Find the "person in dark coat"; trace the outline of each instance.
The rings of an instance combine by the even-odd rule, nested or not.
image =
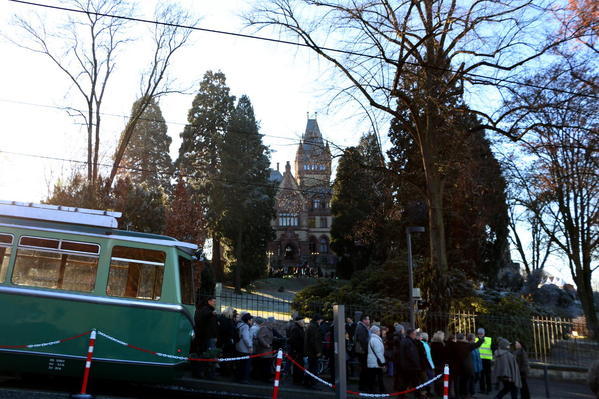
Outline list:
[[[358,360],[360,366],[359,389],[361,391],[366,391],[369,386],[369,381],[368,379],[369,375],[367,363],[368,347],[370,336],[369,330],[370,328],[370,317],[366,314],[362,314],[360,320],[357,324],[354,336],[354,352]]]
[[[209,297],[199,311],[197,311],[194,318],[195,322],[195,331],[197,342],[197,348],[199,355],[205,352],[216,348],[217,334],[217,317],[215,307],[216,301],[215,297]]]
[[[522,399],[530,399],[530,394],[527,382],[527,379],[529,371],[529,367],[528,356],[523,345],[519,341],[515,341],[514,344],[515,349],[514,354],[520,373],[521,380],[520,397]]]
[[[431,351],[431,355],[435,366],[434,373],[436,375],[443,374],[444,370],[445,364],[447,364],[447,356],[445,344],[444,339],[446,334],[442,331],[437,331],[433,336],[430,343]],[[435,393],[438,397],[443,395],[443,379],[440,379],[435,382]]]
[[[236,319],[237,313],[233,308],[227,307],[217,319],[217,347],[222,350],[222,356],[226,358],[235,356]],[[229,376],[232,372],[232,366],[231,362],[224,362],[219,364],[219,371],[222,375]]]
[[[297,362],[303,364],[305,334],[303,317],[296,315],[288,330],[288,335],[289,355]],[[293,383],[298,385],[302,384],[304,372],[299,367],[294,364],[293,367]]]
[[[399,392],[405,390],[405,379],[403,373],[400,354],[401,343],[405,338],[405,327],[401,324],[397,323],[393,326],[395,330],[393,336],[393,349],[392,353],[394,373],[394,390]]]
[[[310,322],[306,330],[304,348],[305,356],[308,356],[308,369],[312,374],[317,375],[318,371],[318,360],[323,352],[323,336],[320,328],[323,318],[319,315],[315,315]],[[303,383],[309,387],[313,387],[316,385],[316,381],[308,375]]]
[[[510,345],[509,341],[503,338],[499,338],[497,343],[498,348],[493,355],[495,361],[493,366],[492,375],[493,381],[502,383],[503,387],[501,391],[499,391],[495,398],[497,399],[501,399],[505,394],[510,393],[512,399],[517,399],[518,391],[521,387],[521,377],[518,365],[516,359],[509,349]]]
[[[416,336],[416,330],[411,328],[407,330],[405,339],[401,340],[399,357],[402,371],[405,379],[405,385],[408,387],[417,387],[421,382],[420,376],[422,372],[422,362],[419,347],[419,343]],[[418,391],[414,394],[418,397],[422,397],[422,393]]]
[[[481,346],[484,341],[479,339],[477,343],[471,343],[467,341],[465,335],[459,332],[456,336],[456,341],[453,345],[452,353],[453,357],[454,369],[453,373],[455,378],[457,395],[458,398],[464,398],[469,396],[469,383],[474,374],[471,352]]]

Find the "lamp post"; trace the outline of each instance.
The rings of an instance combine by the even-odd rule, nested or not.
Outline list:
[[[413,290],[414,292],[413,271],[412,253],[411,244],[411,233],[424,232],[425,228],[421,226],[406,227],[406,232],[408,255],[408,269],[409,301],[409,308],[410,324],[410,328],[415,328],[415,318],[414,305]]]
[[[269,278],[271,275],[272,269],[271,262],[271,258],[273,254],[274,256],[274,252],[269,250],[265,253],[268,255],[268,261],[267,274]]]

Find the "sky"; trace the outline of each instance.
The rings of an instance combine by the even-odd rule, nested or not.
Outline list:
[[[196,87],[206,70],[222,70],[233,95],[247,94],[251,100],[266,143],[271,149],[271,167],[283,169],[286,161],[293,162],[298,141],[306,126],[307,113],[314,117],[316,112],[320,128],[325,138],[341,148],[357,144],[360,136],[373,129],[358,107],[347,103],[328,107],[333,96],[330,66],[307,49],[287,45],[194,31],[187,46],[175,56],[169,73],[184,87],[191,88],[189,94],[173,94],[161,98],[160,105],[173,141],[170,150],[172,159],[177,158],[180,141],[179,135],[183,129]],[[75,171],[85,169],[83,164],[66,160],[86,161],[86,132],[80,121],[68,115],[61,107],[83,108],[81,101],[63,73],[44,56],[18,47],[7,38],[22,41],[12,21],[14,15],[31,18],[38,14],[46,24],[49,34],[65,18],[65,12],[37,8],[2,0],[0,4],[0,51],[3,61],[0,66],[0,199],[30,202],[39,202],[48,196],[53,185],[59,179],[67,179]],[[117,140],[127,120],[132,104],[139,95],[139,75],[148,62],[151,50],[148,39],[150,25],[133,23],[130,35],[138,40],[119,56],[117,69],[109,84],[107,97],[104,102],[101,143],[101,163],[110,164]],[[240,0],[215,1],[179,0],[179,4],[198,18],[200,27],[236,32],[254,33],[244,27],[240,16],[252,2]],[[138,1],[140,7],[137,16],[152,19],[157,0]],[[482,101],[492,107],[497,98],[494,92],[472,92],[468,101]],[[388,120],[381,119],[377,127],[382,133],[387,130]],[[569,276],[550,265],[549,269],[569,280]],[[55,0],[38,0],[45,4],[61,4]],[[258,35],[276,37],[276,33],[265,31]],[[383,146],[388,147],[388,140],[382,135]],[[63,160],[44,159],[40,156]]]

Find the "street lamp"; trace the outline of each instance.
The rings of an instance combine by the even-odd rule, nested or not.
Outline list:
[[[271,258],[274,253],[273,251],[267,251],[266,253],[268,256],[268,261],[267,274],[269,278],[271,275],[272,269],[271,262]]]
[[[414,289],[413,284],[413,264],[412,260],[411,237],[411,233],[424,232],[425,228],[421,226],[412,226],[406,228],[406,232],[408,255],[408,274],[409,296],[409,305],[410,327],[415,329],[415,323],[414,300],[413,293]]]

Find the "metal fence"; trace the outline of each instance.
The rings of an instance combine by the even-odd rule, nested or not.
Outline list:
[[[588,367],[590,363],[599,357],[599,343],[588,338],[584,321],[551,317],[539,317],[527,318],[498,315],[463,313],[440,313],[419,311],[416,318],[416,327],[428,332],[430,337],[435,331],[444,331],[447,337],[452,334],[460,333],[475,333],[480,326],[487,331],[487,335],[495,338],[503,337],[511,341],[518,340],[524,345],[529,355],[530,361],[553,365]],[[236,294],[232,290],[224,289],[216,294],[217,310],[220,314],[227,307],[233,307],[238,313],[248,312],[255,316],[266,318],[273,317],[281,327],[292,318],[294,313],[310,318],[317,313],[323,315],[325,319],[332,320],[332,303],[313,302],[308,304],[304,303],[299,306],[294,305],[290,294],[288,299],[275,294],[249,293]],[[395,321],[407,325],[408,313],[405,309],[393,310],[370,309],[354,304],[346,304],[346,316],[356,319],[362,313],[367,312],[375,322],[391,326]]]

